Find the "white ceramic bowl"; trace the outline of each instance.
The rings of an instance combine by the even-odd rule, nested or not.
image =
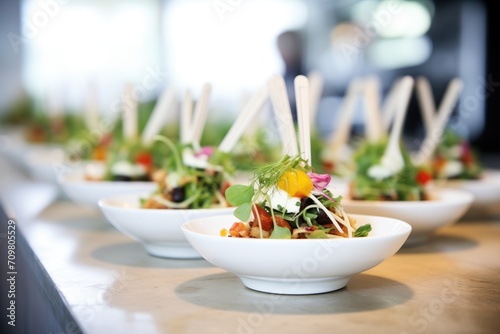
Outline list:
[[[73,202],[86,206],[98,208],[98,201],[103,198],[107,198],[120,195],[139,193],[151,193],[157,189],[157,184],[153,182],[144,182],[108,181],[89,181],[84,178],[84,170],[81,168],[77,168],[70,171],[62,171],[62,174],[59,178],[59,182],[64,192]]]
[[[201,258],[201,256],[190,246],[181,230],[180,226],[187,221],[200,218],[233,213],[234,208],[194,209],[144,209],[139,207],[139,202],[141,198],[146,198],[149,193],[126,195],[103,199],[99,201],[99,206],[107,220],[120,231],[131,238],[141,243],[149,254],[161,257],[185,259],[183,258]]]
[[[220,237],[220,230],[224,228],[228,229],[237,220],[232,214],[208,218],[192,220],[182,225],[181,227],[188,241],[207,261],[239,276],[244,285],[251,289],[264,292],[282,294],[308,294],[323,293],[337,290],[346,286],[351,276],[374,267],[397,252],[410,234],[411,226],[402,221],[385,217],[355,216],[358,226],[369,223],[372,227],[369,237],[342,239],[311,239],[297,240],[240,238]]]
[[[27,153],[25,157],[25,164],[32,178],[39,181],[56,184],[58,179],[57,174],[58,167],[65,165],[65,155],[63,150],[59,148],[53,148],[47,147],[33,150]]]
[[[405,221],[412,226],[412,232],[405,245],[416,245],[424,242],[435,232],[440,228],[455,223],[463,216],[470,206],[473,200],[473,195],[465,191],[453,189],[446,189],[429,189],[430,200],[422,201],[372,201],[352,200],[345,196],[342,200],[343,207],[348,214],[361,214],[390,217]]]
[[[449,180],[444,183],[445,187],[464,190],[470,192],[474,197],[474,201],[472,205],[473,208],[480,208],[496,204],[500,204],[500,170],[484,170],[481,180]]]
[[[27,151],[27,144],[23,136],[24,132],[22,128],[14,127],[2,127],[0,130],[0,153],[1,153],[8,157],[9,161],[19,166],[24,168],[24,162],[25,154]]]
[[[6,155],[11,162],[31,173],[29,163],[33,162],[33,154],[39,154],[35,159],[37,163],[46,163],[49,159],[53,161],[55,160],[60,161],[60,154],[56,156],[52,154],[57,150],[62,150],[62,146],[57,144],[50,143],[28,143],[23,137],[22,133],[10,133],[12,135],[0,136],[0,152]],[[44,171],[43,175],[47,175]],[[37,174],[36,178],[38,178]]]

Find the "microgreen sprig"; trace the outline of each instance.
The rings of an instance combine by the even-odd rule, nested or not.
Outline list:
[[[164,136],[158,135],[157,135],[153,138],[156,142],[157,141],[161,142],[167,145],[167,146],[171,151],[174,158],[176,168],[178,172],[184,171],[184,165],[179,151],[174,143],[168,138]]]
[[[226,190],[226,198],[229,203],[237,208],[234,213],[235,216],[243,221],[247,221],[250,217],[252,205],[261,199],[267,197],[268,190],[273,188],[284,174],[289,171],[296,169],[300,169],[306,171],[310,170],[305,161],[298,155],[293,157],[285,155],[277,162],[258,167],[253,171],[254,177],[248,186],[242,185],[233,185]]]
[[[243,185],[233,185],[228,188],[225,193],[226,199],[233,206],[237,207],[234,213],[235,216],[243,221],[247,221],[250,217],[252,207],[253,203],[252,200],[254,196],[254,189],[252,185],[247,186]]]
[[[282,227],[277,224],[274,212],[272,205],[270,207],[271,216],[273,221],[274,228],[273,226],[273,231],[270,236],[271,239],[290,239],[291,237],[291,233],[289,229],[285,227]],[[266,198],[269,203],[271,203],[271,199],[270,198],[267,194]]]
[[[251,185],[256,186],[258,191],[257,193],[264,191],[276,185],[284,174],[290,171],[296,170],[300,170],[307,172],[312,169],[307,165],[307,161],[303,159],[300,155],[292,156],[284,155],[278,162],[264,165],[259,167],[253,170],[254,177],[252,180]]]

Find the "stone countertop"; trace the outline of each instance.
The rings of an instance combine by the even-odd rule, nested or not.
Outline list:
[[[48,301],[57,321],[67,332],[104,333],[378,333],[497,333],[500,328],[500,219],[497,215],[486,218],[470,218],[443,229],[424,245],[400,250],[397,254],[376,267],[353,277],[347,287],[338,291],[324,294],[300,296],[287,296],[262,293],[246,289],[237,277],[202,260],[179,260],[156,258],[148,255],[140,244],[122,234],[105,221],[99,211],[80,207],[63,199],[56,199],[48,206],[40,204],[39,211],[20,214],[17,224],[33,256],[29,268],[42,283],[42,295]],[[9,180],[2,183],[5,206],[14,208],[19,198],[49,196],[45,185],[32,183],[19,171],[10,169]],[[3,170],[10,168],[0,159]]]

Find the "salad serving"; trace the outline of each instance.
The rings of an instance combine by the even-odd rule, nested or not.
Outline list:
[[[152,181],[153,174],[159,166],[161,162],[161,158],[158,152],[159,148],[155,145],[145,145],[139,140],[130,140],[121,142],[115,142],[107,149],[105,163],[101,164],[94,163],[87,166],[86,171],[85,178],[90,181]]]
[[[354,159],[356,166],[356,173],[354,178],[350,185],[350,195],[352,199],[359,200],[398,201],[418,201],[427,199],[427,195],[425,191],[425,185],[433,178],[430,170],[414,166],[411,161],[408,153],[402,150],[402,154],[404,165],[399,170],[377,165],[383,155],[386,148],[386,141],[373,143],[367,142],[362,145],[354,154]]]
[[[478,162],[476,154],[471,148],[468,142],[457,134],[450,130],[446,130],[443,135],[443,139],[437,147],[431,164],[434,176],[437,179],[451,179],[474,180],[481,178],[482,168]]]
[[[177,145],[164,136],[157,136],[156,140],[166,144],[170,151],[170,156],[163,162],[163,167],[154,171],[152,178],[158,185],[158,189],[151,196],[141,201],[141,207],[155,209],[194,209],[226,207],[230,206],[225,197],[224,193],[229,185],[233,169],[228,155],[217,151],[210,147],[203,147],[194,154],[191,145]]]
[[[240,238],[308,239],[329,238],[346,238],[367,236],[371,229],[371,225],[364,225],[355,229],[355,221],[346,214],[341,205],[342,196],[334,196],[333,192],[327,188],[332,178],[327,174],[316,174],[311,172],[311,168],[300,155],[294,156],[285,155],[279,162],[257,167],[254,172],[254,177],[249,185],[233,185],[226,190],[227,201],[232,205],[237,207],[234,214],[241,221],[233,224],[229,230],[223,229],[220,236]]]
[[[146,141],[136,133],[127,134],[124,129],[127,122],[136,122],[133,130],[143,134],[148,122],[156,122],[153,118],[153,102],[138,104],[136,115],[120,118],[113,125],[110,131],[99,136],[93,136],[91,130],[82,131],[80,137],[67,146],[73,145],[78,149],[69,149],[68,152],[74,152],[72,159],[76,160],[93,161],[85,168],[85,179],[89,181],[152,181],[154,172],[161,167],[164,158],[163,147],[157,143]],[[157,131],[165,135],[171,129],[161,128],[160,122]]]
[[[42,143],[49,143],[62,144],[66,142],[71,138],[72,134],[80,132],[85,127],[83,119],[80,115],[68,113],[63,115],[52,116],[39,114],[34,116],[32,121],[27,126],[25,133],[26,142],[39,144]]]
[[[326,147],[320,152],[320,156],[318,160],[321,161],[321,170],[326,173],[341,177],[350,177],[353,173],[355,169],[355,165],[352,157],[353,149],[347,145],[344,145],[339,153],[339,156],[332,154],[332,151],[330,147]],[[356,145],[356,141],[354,141],[351,146],[353,147]]]

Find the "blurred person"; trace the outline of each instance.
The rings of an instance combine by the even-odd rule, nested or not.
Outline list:
[[[296,102],[294,88],[294,78],[299,75],[304,75],[305,71],[304,70],[303,58],[304,50],[304,42],[303,37],[299,31],[295,30],[287,30],[278,35],[277,40],[277,46],[284,63],[284,67],[285,67],[283,76],[285,81],[293,118],[295,123],[297,120]]]

